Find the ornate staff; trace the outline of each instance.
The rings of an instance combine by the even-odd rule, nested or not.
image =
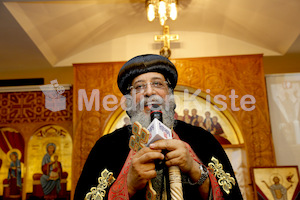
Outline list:
[[[180,170],[178,166],[172,166],[170,167],[169,168],[169,174],[170,188],[171,200],[183,200],[183,193],[182,188],[181,175]]]

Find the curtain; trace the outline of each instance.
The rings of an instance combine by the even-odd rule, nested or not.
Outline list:
[[[21,134],[16,131],[1,129],[0,130],[0,147],[6,154],[9,150],[14,149],[18,149],[22,154],[22,156],[20,160],[23,164],[24,162],[24,146],[25,148],[24,140]]]

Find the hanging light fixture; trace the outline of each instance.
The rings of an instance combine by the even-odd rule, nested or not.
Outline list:
[[[159,19],[161,26],[164,26],[167,19],[169,18],[173,20],[175,20],[177,17],[177,0],[146,0],[146,4],[147,14],[148,21],[152,22],[156,17],[159,18]]]

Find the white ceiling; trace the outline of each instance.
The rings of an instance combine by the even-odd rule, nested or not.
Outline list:
[[[151,23],[146,20],[145,2],[141,0],[57,1],[6,1],[0,0],[0,72],[6,70],[35,69],[66,66],[70,66],[74,63],[114,61],[123,61],[141,53],[158,53],[162,44],[153,41],[154,34],[162,34],[162,29],[157,20]],[[300,0],[229,0],[225,1],[215,0],[179,0],[179,12],[177,21],[168,21],[171,33],[179,34],[179,41],[171,43],[172,58],[196,57],[263,53],[266,56],[279,56],[288,53],[300,53]]]

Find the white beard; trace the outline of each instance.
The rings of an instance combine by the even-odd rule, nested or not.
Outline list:
[[[161,109],[162,113],[163,123],[164,124],[171,129],[173,127],[175,119],[174,120],[175,109],[176,105],[175,104],[174,96],[172,95],[168,95],[166,101],[164,101],[164,99],[158,95],[153,95],[150,97],[145,97],[138,103],[136,105],[132,104],[134,99],[133,98],[129,99],[127,99],[126,103],[128,108],[127,112],[131,119],[130,119],[133,124],[137,120],[142,126],[147,128],[150,125],[151,121],[150,113],[144,112],[144,105],[149,103],[153,104],[158,103],[156,104],[161,104]],[[168,89],[170,90],[169,94],[173,94],[171,89]]]

